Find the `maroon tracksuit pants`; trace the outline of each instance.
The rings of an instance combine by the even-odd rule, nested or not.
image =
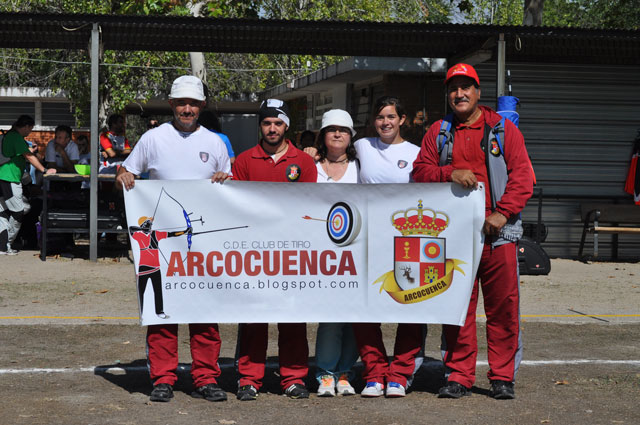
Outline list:
[[[281,389],[285,390],[294,383],[304,385],[304,380],[308,373],[308,346],[306,334],[306,323],[278,323],[278,332],[279,361],[281,381]],[[251,385],[258,389],[262,386],[262,380],[264,376],[268,341],[268,323],[253,323],[251,324],[241,324],[240,337],[238,353],[238,371],[240,375],[239,386]]]
[[[411,378],[415,370],[415,359],[422,346],[424,339],[422,324],[398,324],[396,335],[394,351],[394,359],[389,363],[383,341],[380,323],[352,323],[353,328],[361,358],[364,365],[363,378],[366,382],[374,381],[383,384],[387,382],[396,382],[406,387],[407,380]]]
[[[163,383],[174,385],[177,380],[176,370],[178,366],[178,324],[170,324],[166,325],[152,325],[147,328],[147,349],[150,377],[154,385]],[[189,324],[190,338],[190,346],[192,359],[191,374],[195,387],[216,383],[216,378],[220,376],[221,372],[218,364],[221,342],[217,324]]]
[[[519,278],[517,256],[517,245],[513,242],[493,248],[485,243],[464,326],[443,325],[443,358],[448,381],[455,381],[469,388],[474,384],[477,353],[476,312],[479,284],[482,289],[486,319],[486,328],[488,348],[489,379],[514,382],[522,355],[522,344],[520,328],[519,293]]]

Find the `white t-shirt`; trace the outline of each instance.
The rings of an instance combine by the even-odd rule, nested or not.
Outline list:
[[[48,143],[46,147],[45,154],[45,162],[55,162],[58,167],[64,167],[64,162],[61,155],[55,150],[55,139],[51,139]],[[79,161],[79,151],[78,147],[75,142],[70,140],[67,144],[64,149],[67,155],[71,161]]]
[[[363,138],[356,141],[354,145],[360,162],[360,178],[363,183],[406,183],[412,181],[411,174],[413,164],[420,150],[419,147],[407,141],[397,144],[386,144],[377,137],[375,138]]]
[[[181,133],[170,123],[165,123],[144,133],[130,154],[122,165],[130,172],[137,175],[148,171],[150,179],[175,180],[208,179],[212,177],[215,172],[222,171],[230,174],[231,167],[225,144],[216,134],[201,126],[193,133]]]
[[[334,180],[329,177],[323,168],[321,163],[317,161],[316,165],[318,173],[317,180],[318,183],[360,183],[360,180],[358,170],[357,161],[350,161],[344,175],[338,180]]]

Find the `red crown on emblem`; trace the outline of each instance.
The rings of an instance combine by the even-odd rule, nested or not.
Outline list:
[[[427,208],[423,208],[422,200],[418,200],[418,208],[411,208],[394,212],[391,217],[392,224],[403,236],[416,235],[438,236],[449,225],[449,218],[447,214],[443,212],[434,210]]]

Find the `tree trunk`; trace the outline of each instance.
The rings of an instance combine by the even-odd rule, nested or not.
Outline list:
[[[206,73],[204,53],[200,52],[189,52],[192,71],[192,74],[200,79],[204,82],[206,82]],[[201,16],[201,10],[204,5],[204,2],[200,1],[189,2],[189,8],[193,16],[197,17]]]
[[[542,26],[542,18],[543,12],[544,0],[525,0],[524,4],[524,8],[523,25],[534,26]]]

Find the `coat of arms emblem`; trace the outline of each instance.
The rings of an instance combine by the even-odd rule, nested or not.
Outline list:
[[[417,207],[394,212],[391,217],[392,225],[403,235],[394,237],[394,270],[385,274],[376,280],[374,284],[382,281],[384,290],[396,301],[403,304],[419,302],[434,297],[447,290],[451,284],[454,270],[463,271],[458,267],[463,261],[446,258],[446,239],[439,236],[449,225],[449,216],[444,212],[423,207],[423,201],[419,199]]]

